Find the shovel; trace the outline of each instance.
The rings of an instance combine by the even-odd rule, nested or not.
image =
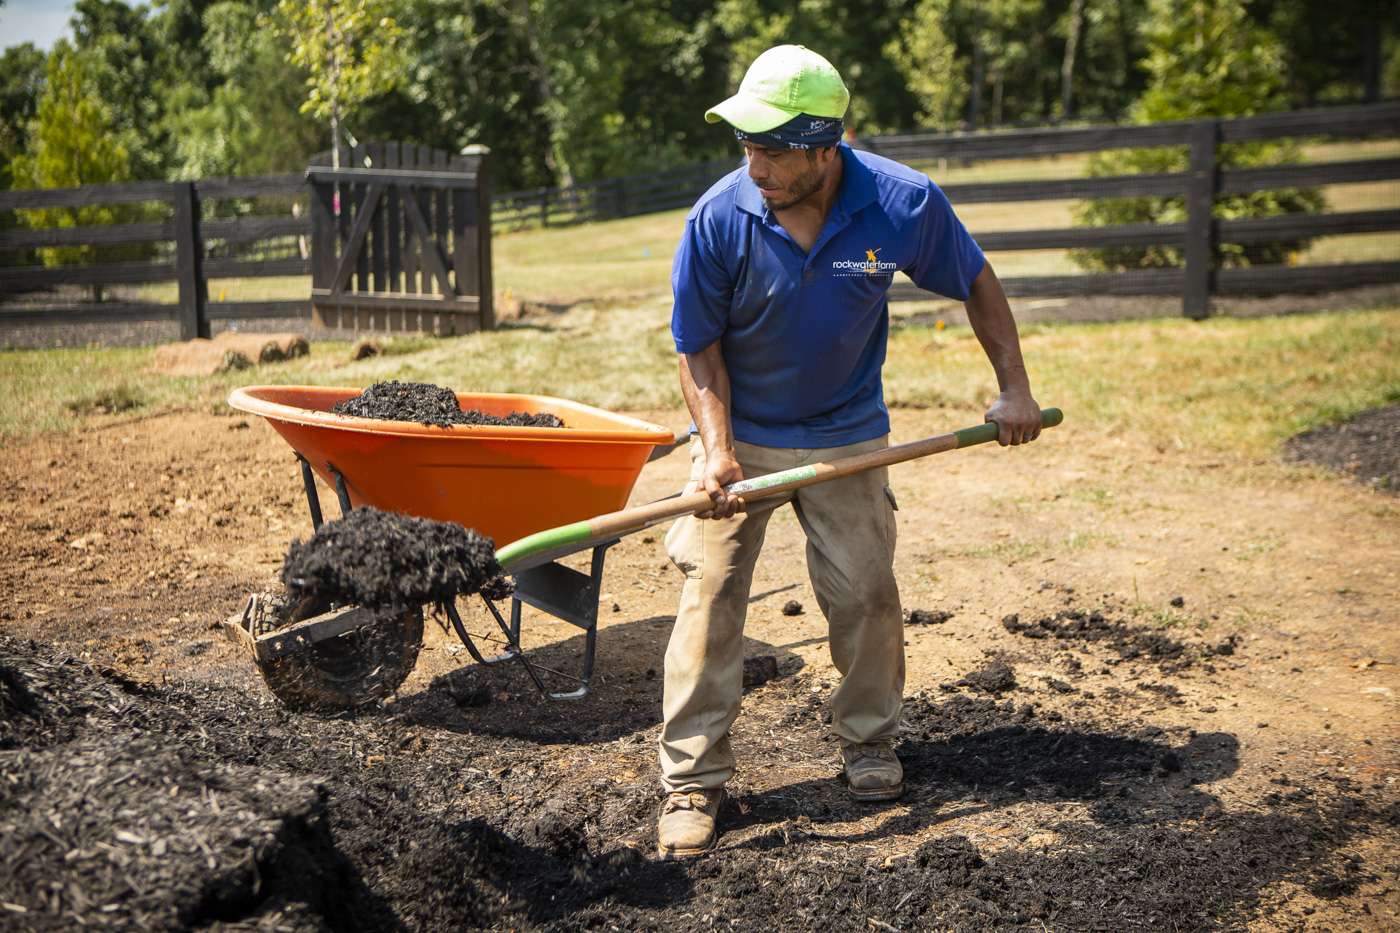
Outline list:
[[[670,497],[532,534],[498,549],[495,557],[507,574],[516,573],[606,541],[612,540],[678,517],[707,510],[714,504],[708,492],[699,491]],[[741,504],[783,494],[807,486],[870,470],[943,452],[996,441],[1000,428],[995,422],[988,423],[848,457],[741,480],[725,487],[725,491],[741,499]],[[1048,428],[1060,425],[1064,416],[1059,408],[1042,409],[1042,426]]]

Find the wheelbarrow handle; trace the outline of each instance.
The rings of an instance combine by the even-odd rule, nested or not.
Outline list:
[[[507,573],[518,572],[603,541],[615,539],[680,516],[706,511],[713,503],[708,493],[701,491],[674,496],[529,535],[498,550],[495,557]],[[999,428],[993,421],[977,426],[856,455],[741,480],[724,487],[726,491],[741,498],[741,505],[826,481],[951,450],[992,442],[998,438]],[[1042,409],[1042,425],[1047,428],[1061,424],[1064,415],[1059,408]]]

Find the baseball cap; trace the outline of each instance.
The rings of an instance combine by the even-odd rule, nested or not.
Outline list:
[[[801,45],[781,45],[767,50],[757,57],[749,67],[736,94],[706,111],[705,118],[710,124],[724,120],[741,131],[752,133],[767,132],[804,113],[816,117],[842,118],[847,108],[850,95],[838,72],[827,59]]]

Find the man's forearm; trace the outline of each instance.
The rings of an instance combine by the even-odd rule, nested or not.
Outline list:
[[[730,414],[730,384],[719,341],[700,352],[680,355],[679,363],[681,388],[689,411],[699,431],[707,453],[733,452],[733,441]]]
[[[971,326],[995,371],[1001,391],[1029,391],[1029,380],[1022,356],[1016,324],[1000,282],[988,262],[974,282],[965,306]]]

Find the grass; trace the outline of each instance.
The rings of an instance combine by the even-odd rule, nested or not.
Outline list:
[[[1259,319],[1160,320],[1102,324],[1029,325],[1023,329],[1023,345],[1039,400],[1063,407],[1078,430],[1140,438],[1166,449],[1232,452],[1245,457],[1270,456],[1282,440],[1302,430],[1400,399],[1400,307],[1386,310]],[[152,348],[0,352],[0,437],[8,439],[75,427],[86,413],[218,409],[233,386],[260,383],[363,385],[390,378],[436,382],[464,391],[534,392],[565,397],[618,410],[681,408],[668,325],[668,301],[652,300],[607,308],[584,306],[556,316],[547,323],[447,339],[390,341],[385,354],[355,362],[346,343],[317,343],[310,357],[207,377],[175,377],[152,371]],[[892,405],[948,408],[948,423],[975,422],[996,393],[992,372],[970,329],[900,325],[892,330],[885,372],[886,396]]]
[[[1387,402],[1400,401],[1400,308],[1335,316],[1322,314],[1253,320],[1214,319],[1198,324],[1173,319],[1113,324],[1032,325],[1023,329],[1023,346],[1039,399],[1064,407],[1076,423],[1104,433],[1141,436],[1165,448],[1233,451],[1249,456],[1269,455],[1280,441],[1300,431]],[[995,389],[975,339],[967,328],[900,327],[893,332],[886,370],[887,398],[894,404],[938,404],[975,412],[991,401]]]

